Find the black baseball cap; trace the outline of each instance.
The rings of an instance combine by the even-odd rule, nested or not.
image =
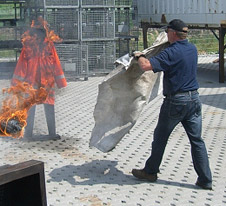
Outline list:
[[[175,20],[170,21],[168,25],[165,27],[170,28],[176,31],[183,32],[187,33],[188,31],[188,27],[182,20],[178,19],[173,19]]]

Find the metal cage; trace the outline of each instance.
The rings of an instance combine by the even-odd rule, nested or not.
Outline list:
[[[126,36],[131,35],[130,32],[133,27],[134,27],[133,22],[131,22],[132,16],[132,10],[131,10],[128,8],[117,8],[115,11],[115,33],[116,37],[122,36]]]
[[[44,0],[26,0],[27,6],[28,7],[32,8],[41,7],[43,8],[44,6]]]
[[[81,34],[82,36],[82,40],[94,39],[98,39],[109,38],[113,39],[115,35],[114,28],[114,11],[112,10],[106,9],[94,9],[92,10],[82,10],[82,16],[81,20],[82,28]]]
[[[115,4],[116,8],[118,6],[128,7],[129,6],[130,7],[132,3],[132,1],[130,0],[115,0]]]
[[[130,6],[132,2],[131,0],[23,0],[23,4],[18,4],[20,5],[16,10],[20,9],[21,17],[14,24],[14,20],[10,20],[13,25],[7,25],[2,19],[0,26],[1,37],[4,43],[4,44],[1,48],[6,49],[9,45],[13,48],[21,48],[20,38],[22,34],[30,25],[32,20],[42,15],[47,22],[48,22],[49,28],[62,38],[63,42],[56,45],[57,50],[61,63],[66,74],[70,72],[74,77],[79,76],[87,76],[93,73],[108,73],[115,68],[114,63],[116,59],[116,52],[118,57],[131,50],[131,45],[130,41],[133,35],[131,32],[133,29],[133,22],[130,21],[131,13]],[[24,31],[20,31],[23,26]],[[8,44],[9,40],[12,44]],[[15,46],[15,42],[19,44]]]
[[[79,4],[79,0],[43,0],[45,1],[45,5],[46,7],[50,7],[55,6],[55,7],[60,6],[77,6],[78,8]]]
[[[137,51],[138,49],[138,39],[134,38],[132,39],[118,39],[116,42],[116,57],[118,58],[128,53],[131,54],[132,54],[133,51]]]
[[[66,8],[62,9],[46,9],[45,16],[46,19],[51,29],[55,31],[56,34],[60,36],[63,40],[78,40],[79,38],[79,13],[78,9],[71,9]]]
[[[114,6],[114,1],[116,0],[82,0],[81,2],[81,6]]]
[[[62,67],[66,75],[70,75],[78,77],[88,77],[89,73],[88,60],[88,47],[87,45],[73,44],[56,44],[56,48]]]
[[[21,36],[25,30],[23,28],[15,27],[0,27],[0,29],[1,41],[14,40],[19,40],[20,42]]]
[[[89,42],[83,42],[83,44],[88,46],[88,62],[89,72],[90,74],[103,73],[110,73],[108,72],[114,69],[115,53],[115,41],[91,41]]]

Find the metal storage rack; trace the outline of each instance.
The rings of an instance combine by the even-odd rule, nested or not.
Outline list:
[[[83,0],[75,1],[65,0],[67,1],[59,0],[58,1],[44,0],[44,15],[51,28],[63,39],[62,45],[57,45],[57,50],[64,69],[66,73],[68,72],[72,73],[74,71],[75,76],[86,76],[98,73],[108,72],[114,68],[115,54],[115,23],[113,6],[114,8],[114,0],[88,0],[90,1]]]
[[[133,7],[131,7],[131,1],[129,0],[115,0],[115,32],[117,48],[116,55],[118,57],[120,57],[128,53],[132,53],[133,50],[138,50],[138,42],[139,30],[138,23],[134,21],[132,21],[134,13],[138,11]]]
[[[114,62],[116,58],[115,51],[115,14],[114,10],[115,4],[115,0],[81,0],[81,40],[82,44],[88,46],[88,54],[89,72],[92,76],[92,74],[109,73],[114,67]]]
[[[115,36],[114,25],[114,11],[111,9],[104,9],[98,8],[100,9],[83,9],[81,12],[81,30],[82,28],[81,35],[81,39],[82,41],[89,40],[105,40],[109,39],[110,40],[114,40]]]
[[[11,1],[5,0],[0,2],[3,5],[11,5],[7,9],[7,11],[4,11],[4,7],[1,7],[0,14],[1,12],[0,21],[0,31],[1,35],[0,42],[0,48],[3,49],[14,49],[18,47],[21,47],[20,40],[21,34],[23,33],[23,29],[22,25],[24,20],[23,9],[25,1],[19,0]],[[8,16],[5,17],[4,13]]]
[[[81,7],[96,8],[103,7],[101,8],[105,7],[109,8],[110,7],[114,7],[115,4],[115,0],[81,0]]]
[[[109,73],[114,67],[114,62],[116,57],[115,52],[115,21],[114,10],[111,8],[105,8],[105,4],[110,4],[111,2],[103,1],[99,1],[99,4],[104,3],[98,7],[92,7],[93,5],[86,4],[85,9],[82,6],[81,17],[81,43],[88,47],[88,54],[89,72],[92,76],[92,74]],[[86,6],[90,6],[87,10]],[[91,3],[93,2],[88,2]]]
[[[133,1],[130,0],[115,0],[115,6],[118,7],[127,7],[127,8],[131,6],[131,2]]]
[[[0,60],[0,77],[3,78],[7,78],[12,76],[16,64],[17,58],[17,54],[22,46],[21,42],[20,41],[21,34],[24,32],[24,28],[22,26],[24,23],[24,8],[25,0],[10,0],[12,1],[6,0],[1,0],[0,3],[2,6],[0,9],[0,55],[1,59]]]
[[[114,68],[115,54],[115,42],[114,40],[110,41],[109,40],[105,41],[86,41],[82,43],[88,47],[88,55],[89,69],[89,73],[92,74],[108,73]]]
[[[67,44],[61,43],[63,44],[56,44],[56,49],[58,53],[59,59],[60,57],[61,64],[65,71],[66,75],[79,77],[83,76],[86,79],[88,79],[89,74],[88,63],[88,48],[86,45],[74,44]]]
[[[79,12],[78,8],[47,8],[45,11],[45,18],[52,30],[64,40],[67,41],[78,41],[79,39]]]
[[[79,5],[79,0],[43,0],[45,7],[50,7],[48,8],[53,7],[59,8],[66,7],[70,8],[73,7],[78,7]]]
[[[62,38],[63,42],[55,45],[57,49],[63,68],[65,72],[80,77],[103,73],[109,73],[114,67],[114,62],[117,58],[134,49],[136,41],[130,41],[135,37],[132,32],[134,28],[131,23],[131,19],[132,10],[130,9],[132,0],[27,0],[19,1],[14,2],[23,2],[23,6],[19,5],[23,19],[22,26],[27,25],[16,35],[4,35],[3,43],[7,41],[7,39],[14,38],[20,45],[20,38],[22,34],[30,25],[31,21],[41,15],[42,15],[49,25],[50,29]],[[11,31],[12,28],[5,28],[5,33],[10,30],[9,34],[16,33]]]
[[[138,40],[137,38],[132,39],[129,37],[127,38],[118,38],[116,41],[116,56],[119,57],[120,57],[128,53],[131,54],[132,54],[133,51],[137,51],[138,49]]]

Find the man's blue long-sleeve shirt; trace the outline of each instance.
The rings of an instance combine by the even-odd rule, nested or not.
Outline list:
[[[197,61],[198,57],[196,48],[193,44],[189,43],[187,39],[179,41],[173,43],[167,48],[162,51],[156,56],[150,58],[150,62],[155,73],[162,71],[164,72],[163,85],[163,95],[168,96],[166,95],[171,95],[179,92],[183,92],[195,90],[199,88],[196,76],[197,74]]]

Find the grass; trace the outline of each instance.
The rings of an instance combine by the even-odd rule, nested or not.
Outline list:
[[[0,50],[0,57],[3,58],[15,58],[15,51],[13,50]]]
[[[4,4],[0,5],[0,19],[13,19],[15,14],[14,15],[15,10],[14,9],[14,5],[12,4]],[[19,16],[19,9],[17,9],[17,16]]]

